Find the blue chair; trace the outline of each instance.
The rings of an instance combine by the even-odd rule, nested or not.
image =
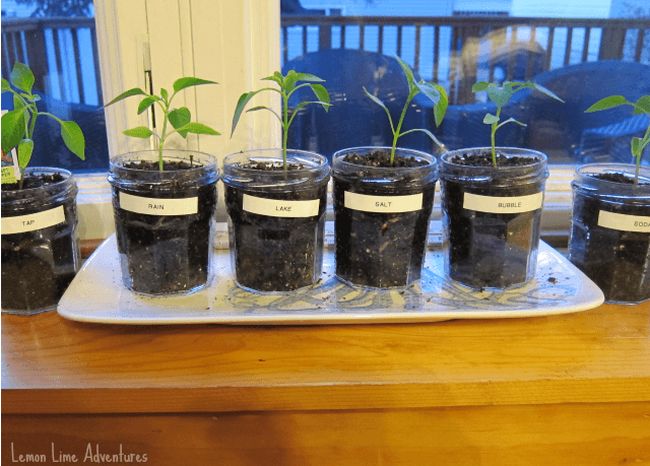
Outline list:
[[[527,146],[545,152],[553,157],[553,162],[576,163],[611,160],[621,157],[612,153],[612,147],[621,146],[615,141],[622,139],[628,142],[633,135],[642,135],[648,123],[645,116],[634,118],[630,107],[622,107],[594,113],[583,113],[587,108],[600,99],[615,94],[623,95],[629,100],[635,101],[639,96],[650,94],[650,66],[634,62],[600,61],[573,65],[553,70],[537,75],[534,81],[552,90],[564,100],[564,104],[536,93],[527,92],[522,101],[528,116],[525,142]]]
[[[399,117],[399,113],[408,93],[407,82],[396,59],[378,53],[358,50],[334,49],[325,49],[296,58],[286,63],[284,71],[291,69],[301,72],[308,72],[323,78],[330,94],[332,106],[327,113],[319,106],[309,106],[301,110],[295,119],[289,135],[289,147],[306,150],[312,150],[330,157],[335,151],[348,147],[370,145],[376,146],[391,145],[392,135],[387,117],[384,111],[364,94],[362,87],[377,96],[386,104],[395,120]],[[295,107],[299,99],[314,99],[309,89],[297,91],[289,105]]]

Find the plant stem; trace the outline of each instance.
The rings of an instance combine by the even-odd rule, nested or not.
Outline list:
[[[498,121],[491,125],[491,154],[493,167],[497,168],[496,147],[496,133],[498,126]],[[500,120],[501,108],[502,107],[498,107],[496,113],[496,117]]]
[[[415,92],[412,89],[408,96],[399,118],[398,124],[393,133],[393,138],[390,155],[390,164],[394,165],[395,154],[398,140],[401,135],[401,128],[407,111],[411,102],[415,96],[417,92]]]
[[[159,136],[158,153],[158,159],[159,171],[164,171],[163,156],[163,151],[164,145],[167,135],[166,136],[168,122],[168,118],[169,104],[165,104],[165,110],[163,113],[163,125],[160,137]]]
[[[283,137],[282,144],[283,166],[286,171],[287,169],[287,156],[288,134],[289,127],[288,106],[288,99],[289,97],[284,91],[281,93],[282,97],[282,115],[283,119],[282,126],[282,131]]]

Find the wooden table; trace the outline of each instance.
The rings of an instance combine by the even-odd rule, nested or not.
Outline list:
[[[650,304],[631,307],[605,306],[579,314],[512,320],[454,321],[430,324],[276,327],[183,326],[137,327],[82,324],[66,321],[53,312],[33,317],[2,316],[2,459],[8,464],[22,457],[36,459],[40,454],[70,461],[74,453],[79,464],[95,453],[117,455],[137,455],[155,465],[489,465],[530,464],[551,465],[650,464]]]

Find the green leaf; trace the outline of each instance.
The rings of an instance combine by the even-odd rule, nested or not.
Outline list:
[[[613,95],[604,98],[591,105],[588,109],[585,110],[586,113],[590,113],[609,109],[617,107],[623,105],[630,104],[625,97],[621,95]]]
[[[525,127],[528,125],[524,123],[519,121],[514,118],[508,118],[508,119],[499,124],[497,128],[499,128],[509,123],[514,123],[520,126]]]
[[[173,88],[175,92],[179,92],[181,90],[186,88],[200,85],[211,84],[218,84],[217,82],[209,80],[199,78],[195,77],[183,77],[176,80],[173,84]]]
[[[18,163],[20,168],[25,169],[28,165],[31,159],[34,147],[34,142],[30,139],[22,139],[18,145],[17,152]]]
[[[31,69],[26,65],[22,63],[16,61],[10,74],[10,80],[13,85],[17,88],[27,93],[31,94],[33,85],[35,81],[35,78]]]
[[[436,126],[440,126],[446,114],[448,106],[448,96],[445,89],[441,85],[436,84],[435,86],[437,87],[440,94],[440,99],[438,103],[434,107],[434,118]]]
[[[25,102],[19,95],[15,94],[13,96],[13,109],[16,110],[24,109],[26,107],[26,103]]]
[[[547,88],[539,84],[532,82],[529,83],[532,85],[532,88],[543,94],[560,102],[564,103],[564,100],[562,99],[553,92]]]
[[[18,145],[25,135],[25,117],[23,109],[17,109],[5,113],[1,118],[1,141],[2,151],[6,153]]]
[[[267,89],[259,89],[261,90],[247,92],[241,95],[236,105],[235,111],[233,115],[232,125],[231,130],[231,138],[234,132],[245,107],[250,100],[258,93],[263,91]]]
[[[489,113],[488,113],[484,116],[483,123],[486,124],[490,125],[494,124],[496,124],[501,120],[496,115]]]
[[[489,87],[490,83],[486,82],[476,82],[472,87],[472,92],[475,93],[485,91]]]
[[[272,109],[268,107],[264,106],[255,106],[257,107],[253,107],[247,110],[246,109],[246,113],[249,113],[258,111],[263,110],[267,110],[272,111]]]
[[[497,107],[502,108],[508,103],[514,92],[511,87],[501,87],[494,85],[490,85],[487,89],[487,93],[488,97]]]
[[[326,82],[323,79],[313,74],[301,72],[297,72],[295,73],[297,80],[296,78],[296,82],[304,82],[315,83]]]
[[[107,107],[115,103],[135,95],[148,95],[145,91],[139,88],[132,88],[120,94],[106,104],[105,107]]]
[[[153,133],[148,127],[141,126],[129,129],[122,132],[127,136],[146,139],[147,138],[152,137]]]
[[[276,82],[282,89],[284,82],[284,78],[281,73],[277,71],[272,75],[261,79],[264,80]]]
[[[330,103],[319,101],[301,101],[293,110],[292,108],[293,113],[297,113],[299,111],[303,108],[309,105],[314,104],[321,105],[327,112],[331,104],[328,104]]]
[[[409,90],[413,88],[415,85],[415,78],[412,70],[409,65],[404,62],[399,56],[395,56],[395,57],[399,64],[407,80]]]
[[[644,113],[646,114],[650,114],[650,95],[644,95],[639,98],[634,104],[635,109],[633,114],[640,114]]]
[[[284,123],[281,117],[272,109],[268,107],[264,106],[257,106],[246,110],[246,113],[256,112],[262,110],[267,110],[273,114],[279,121],[282,126]],[[294,111],[295,113],[295,108]]]
[[[2,78],[2,92],[4,92],[11,91],[11,87],[8,81],[4,78]]]
[[[72,121],[60,121],[61,129],[61,135],[66,146],[72,153],[82,160],[85,160],[85,139],[82,130],[76,122]]]
[[[388,117],[388,122],[390,123],[390,127],[392,131],[395,131],[395,127],[393,124],[393,119],[390,115],[390,111],[384,104],[379,97],[376,96],[371,94],[364,86],[363,88],[363,93],[364,91],[370,100],[371,100],[382,108],[384,109],[384,111]]]
[[[159,99],[157,96],[148,96],[141,100],[141,101],[138,106],[137,113],[141,114],[145,111]]]
[[[165,88],[161,88],[160,91],[160,95],[162,99],[166,102],[168,102],[169,95],[167,90]]]
[[[195,122],[191,122],[178,129],[179,132],[183,131],[187,133],[197,134],[214,135],[220,135],[221,133],[206,125],[201,123]]]
[[[425,134],[436,143],[439,147],[443,148],[445,147],[443,143],[431,132],[428,130],[419,128],[415,128],[404,132],[400,134],[400,137],[414,132],[421,132]]]
[[[439,102],[441,97],[439,91],[437,87],[431,83],[425,82],[420,82],[415,84],[422,94],[426,96],[429,100],[435,104]]]
[[[309,73],[296,72],[295,70],[289,70],[284,80],[284,88],[285,92],[290,92],[295,86],[298,82],[317,83],[324,82],[324,80],[317,76]]]
[[[386,111],[388,112],[389,111],[385,104],[376,96],[372,94],[364,87],[363,86],[363,90],[367,97],[369,98],[375,103],[381,107]]]
[[[191,121],[191,114],[190,110],[186,107],[182,107],[173,110],[169,113],[168,117],[170,122],[175,129],[177,129],[187,124]]]
[[[444,88],[437,84],[425,82],[415,83],[421,93],[434,103],[433,109],[436,126],[439,126],[442,122],[446,113],[448,105],[448,99],[447,94]]]
[[[331,107],[330,100],[330,96],[327,90],[323,85],[319,84],[309,84],[309,86],[318,100],[319,101],[315,103],[320,103],[324,110],[328,112],[330,105]]]
[[[180,135],[184,138],[188,135],[186,131],[181,131],[178,129],[190,123],[191,119],[191,113],[187,106],[172,110],[168,115],[168,118],[173,127],[177,130]]]
[[[642,146],[642,139],[639,137],[633,137],[631,140],[631,149],[632,155],[636,158],[640,158],[642,154],[643,147]]]

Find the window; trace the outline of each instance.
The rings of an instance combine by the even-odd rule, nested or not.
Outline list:
[[[35,74],[35,91],[43,97],[38,107],[44,111],[50,111],[64,119],[76,121],[85,133],[87,146],[86,150],[87,158],[84,163],[68,151],[61,142],[58,126],[45,118],[40,118],[35,135],[35,145],[37,149],[33,157],[32,165],[60,166],[78,172],[105,171],[108,165],[108,150],[101,89],[95,29],[94,10],[92,0],[77,0],[73,2],[60,2],[52,0],[8,0],[2,2],[2,76],[7,79],[15,61],[27,63]],[[13,106],[10,94],[6,93],[2,97],[2,109],[9,109]]]
[[[504,112],[526,123],[526,127],[510,125],[503,128],[497,138],[497,144],[535,148],[548,154],[551,164],[568,165],[599,161],[630,161],[629,141],[632,135],[641,135],[648,124],[646,116],[632,115],[628,108],[586,115],[583,111],[600,98],[613,94],[625,94],[631,101],[650,92],[650,8],[646,0],[454,0],[443,2],[415,0],[331,0],[327,2],[302,0],[297,14],[295,1],[282,1],[282,66],[316,74],[327,80],[336,105],[326,114],[313,106],[300,114],[291,140],[294,147],[318,151],[329,156],[339,148],[363,145],[390,145],[391,137],[387,122],[368,117],[376,110],[363,93],[360,86],[374,87],[384,101],[404,99],[406,90],[402,81],[384,72],[391,56],[398,55],[410,64],[423,79],[436,81],[446,87],[451,101],[446,120],[435,132],[448,148],[489,145],[489,129],[481,120],[491,108],[484,95],[472,94],[471,87],[477,81],[533,80],[554,91],[567,102],[563,105],[536,92],[523,91],[516,95]],[[406,125],[435,129],[430,106],[417,100]],[[423,135],[412,135],[400,141],[400,145],[427,150],[432,150],[431,142]],[[341,10],[341,15],[331,16],[326,13],[333,9]]]

